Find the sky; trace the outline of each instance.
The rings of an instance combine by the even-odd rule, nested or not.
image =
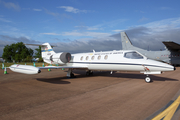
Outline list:
[[[19,42],[35,44],[42,44],[48,42],[52,45],[58,46],[53,48],[55,52],[68,52],[73,53],[86,52],[90,52],[93,50],[97,51],[122,50],[120,32],[125,31],[134,45],[144,49],[155,50],[166,49],[162,42],[163,41],[173,41],[180,44],[180,0],[0,0],[0,58],[3,53],[4,46]],[[31,45],[26,47],[34,49]]]

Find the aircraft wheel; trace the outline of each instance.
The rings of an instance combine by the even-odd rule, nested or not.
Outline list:
[[[86,73],[86,76],[89,76],[90,74],[88,70]]]
[[[152,81],[150,77],[146,77],[145,80],[147,83],[153,82]]]
[[[90,75],[93,75],[93,71],[90,71]]]
[[[90,71],[90,70],[86,72],[86,74],[87,76],[92,75],[93,75],[93,71]]]

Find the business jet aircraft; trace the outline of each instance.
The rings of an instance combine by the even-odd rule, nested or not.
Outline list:
[[[44,61],[45,62],[49,64],[57,64],[62,66],[56,67],[37,67],[25,65],[13,65],[9,67],[12,71],[17,72],[28,74],[36,74],[41,72],[40,69],[57,68],[68,68],[67,77],[74,77],[73,70],[74,69],[83,69],[87,70],[87,75],[88,75],[92,74],[94,70],[101,71],[111,71],[111,73],[114,71],[139,71],[142,73],[146,74],[147,76],[145,79],[146,83],[152,82],[152,81],[148,75],[151,74],[160,74],[165,71],[174,71],[175,69],[174,67],[165,63],[160,62],[148,59],[144,56],[138,52],[133,50],[124,50],[116,51],[96,52],[94,51],[89,53],[85,53],[71,54],[66,52],[56,53],[53,50],[49,43],[43,43],[45,44],[41,45],[42,49],[42,57]]]
[[[174,66],[179,65],[180,65],[180,45],[174,42],[163,42],[163,43],[166,47],[168,49],[161,51],[150,51],[146,50],[133,46],[130,40],[126,34],[125,32],[121,32],[122,49],[125,50],[135,50],[146,56],[148,58],[156,60],[161,61],[174,65]]]

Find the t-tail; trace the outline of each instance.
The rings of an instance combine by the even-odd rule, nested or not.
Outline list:
[[[41,47],[42,57],[44,61],[45,62],[49,64],[55,64],[64,65],[69,62],[70,62],[71,58],[71,54],[67,52],[65,52],[55,53],[52,48],[53,47],[55,46],[51,46],[49,43],[45,43],[41,45],[42,49]]]
[[[24,44],[26,45],[37,46],[41,46],[41,55],[44,61],[45,62],[49,64],[53,63],[52,62],[50,59],[51,56],[55,54],[57,54],[53,51],[52,47],[56,47],[55,46],[51,46],[49,43],[45,43],[40,45],[38,44]]]
[[[33,44],[25,44],[25,45],[40,46],[41,46],[41,54],[44,61],[45,62],[49,64],[55,64],[64,65],[69,62],[70,62],[71,58],[71,54],[67,52],[65,52],[55,53],[52,48],[52,47],[56,47],[55,46],[51,46],[49,43],[45,43],[41,45]]]
[[[50,47],[52,46],[48,43],[45,43],[41,45],[41,54],[44,61],[45,62],[51,64],[50,56],[55,55],[53,54],[57,54],[53,51],[52,47],[54,46]]]

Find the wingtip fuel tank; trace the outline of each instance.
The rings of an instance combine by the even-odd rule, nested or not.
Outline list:
[[[27,74],[37,74],[41,72],[39,68],[33,66],[27,65],[19,65],[15,64],[17,65],[11,65],[9,68],[14,72],[22,73]]]

